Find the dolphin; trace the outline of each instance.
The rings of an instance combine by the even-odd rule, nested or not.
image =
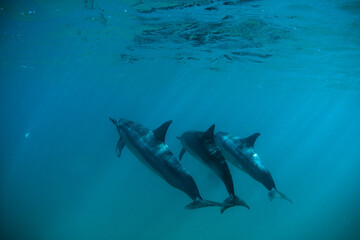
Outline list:
[[[201,197],[196,184],[189,172],[183,167],[175,157],[165,142],[165,137],[168,127],[172,122],[171,120],[166,122],[156,129],[151,131],[140,124],[134,122],[123,118],[117,121],[111,117],[110,119],[115,125],[120,136],[116,148],[117,157],[120,157],[122,149],[127,146],[133,154],[149,168],[172,186],[181,190],[187,194],[193,200],[194,201],[186,206],[187,209],[193,209],[211,206],[218,206],[222,207],[227,205],[216,202],[205,200]]]
[[[267,190],[269,190],[268,196],[271,202],[273,198],[281,198],[293,203],[289,198],[282,193],[277,190],[275,183],[271,174],[261,161],[260,157],[254,150],[254,143],[261,133],[256,133],[248,137],[244,138],[236,137],[224,132],[217,132],[214,138],[217,145],[223,154],[226,159],[256,180],[264,185]]]
[[[183,147],[180,153],[179,157],[180,161],[187,150],[190,154],[194,157],[207,166],[223,181],[230,196],[223,202],[231,206],[221,208],[221,214],[228,208],[232,206],[243,206],[249,208],[249,206],[242,200],[235,195],[232,177],[229,169],[224,157],[216,145],[214,141],[214,131],[215,125],[213,124],[208,130],[204,132],[198,131],[189,131],[185,132],[178,138],[181,142]]]

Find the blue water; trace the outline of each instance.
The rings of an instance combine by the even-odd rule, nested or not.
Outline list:
[[[69,1],[19,0],[0,3],[0,107],[1,111],[0,126],[0,229],[1,239],[71,240],[114,239],[354,239],[360,239],[360,126],[360,5],[358,1],[333,0],[313,1],[298,0],[290,1],[224,1],[146,0],[142,2],[133,0]],[[237,195],[246,201],[252,209],[234,207],[221,214],[217,208],[187,210],[183,207],[192,201],[182,192],[173,188],[147,168],[125,148],[119,160],[114,152],[118,135],[108,116],[116,118],[125,117],[153,129],[169,119],[173,120],[165,141],[177,157],[182,144],[175,138],[185,131],[193,130],[205,131],[211,124],[216,123],[216,129],[241,137],[260,132],[255,148],[274,178],[278,188],[293,200],[294,204],[278,199],[270,202],[263,186],[230,164]],[[207,168],[186,153],[181,163],[193,176],[203,197],[221,202],[228,195],[221,181]]]

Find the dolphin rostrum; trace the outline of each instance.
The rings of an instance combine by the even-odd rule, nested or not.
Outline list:
[[[189,172],[182,166],[169,149],[167,145],[164,141],[167,130],[172,121],[167,121],[158,128],[152,131],[137,123],[123,118],[117,121],[111,118],[109,119],[116,125],[120,138],[116,147],[116,152],[119,158],[122,150],[126,145],[132,153],[148,167],[172,186],[181,190],[187,194],[192,200],[194,201],[186,206],[187,209],[193,209],[211,206],[228,206],[221,203],[205,200],[201,197],[196,184]]]
[[[196,131],[190,131],[184,132],[178,139],[182,142],[183,147],[180,153],[179,159],[181,160],[183,155],[187,150],[190,154],[194,157],[207,166],[223,181],[230,196],[224,201],[225,204],[229,204],[230,206],[221,208],[221,214],[228,208],[232,206],[243,206],[249,208],[249,206],[242,200],[235,195],[232,177],[229,169],[224,157],[216,145],[214,139],[214,131],[215,125],[212,125],[206,132]]]
[[[256,140],[260,133],[256,133],[246,138],[242,138],[233,136],[229,134],[222,132],[216,133],[214,138],[217,145],[220,149],[226,159],[256,180],[264,185],[269,191],[268,195],[270,200],[274,198],[282,198],[289,201],[289,202],[293,203],[288,197],[276,190],[276,186],[271,174],[261,161],[260,157],[254,150],[254,144]]]

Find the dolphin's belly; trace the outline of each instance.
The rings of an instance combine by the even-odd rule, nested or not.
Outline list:
[[[201,162],[206,165],[208,165],[208,160],[205,158],[204,157],[205,152],[201,150],[203,149],[195,148],[199,146],[192,147],[194,146],[189,146],[185,141],[183,144],[184,149],[188,152],[195,158]]]
[[[206,148],[206,146],[197,146],[194,148],[191,146],[186,145],[188,144],[184,144],[185,149],[194,157],[200,161],[202,163],[209,168],[217,175],[221,178],[226,174],[226,169],[224,168],[223,161],[225,161],[224,157],[222,156],[220,152],[216,152],[215,150]]]
[[[125,142],[126,145],[134,155],[150,169],[155,173],[162,178],[168,183],[174,187],[180,189],[186,193],[194,200],[200,196],[196,185],[194,181],[188,171],[184,168],[181,165],[175,157],[164,143],[153,145],[155,144],[148,143],[142,139],[137,140],[137,142],[131,141],[127,138]]]
[[[234,165],[243,171],[247,172],[246,171],[246,170],[243,163],[239,157],[232,153],[227,153],[229,154],[225,154],[226,158],[227,159]]]
[[[247,172],[246,162],[245,162],[243,157],[239,151],[237,150],[236,145],[229,143],[228,144],[224,146],[224,145],[220,147],[225,158],[226,159],[232,163],[234,165],[240,169],[245,172]]]
[[[150,132],[150,135],[141,137],[131,136],[126,135],[128,134],[123,134],[123,137],[125,144],[134,155],[144,164],[151,170],[170,184],[178,188],[182,188],[189,183],[189,174],[181,165],[169,149],[165,143],[157,142],[152,138]]]
[[[163,174],[162,165],[163,165],[161,160],[157,159],[156,160],[155,154],[152,154],[150,149],[146,142],[145,142],[141,139],[134,140],[130,140],[128,136],[124,133],[123,136],[124,142],[127,147],[140,161],[152,171],[161,177],[164,178]]]
[[[231,147],[224,151],[226,152],[225,157],[234,165],[240,169],[254,178],[257,179],[259,175],[261,175],[262,171],[266,170],[263,165],[261,161],[255,161],[245,155],[248,153],[244,153],[240,150],[234,147]]]

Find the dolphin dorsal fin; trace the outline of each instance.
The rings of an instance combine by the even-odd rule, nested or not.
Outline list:
[[[155,137],[156,138],[161,141],[164,142],[165,140],[165,136],[169,126],[172,122],[172,120],[170,120],[164,123],[159,127],[158,128],[153,130],[153,133]]]
[[[243,140],[248,146],[249,147],[254,147],[254,144],[256,140],[260,135],[260,133],[255,133],[253,134],[248,137],[243,139]]]
[[[202,138],[213,138],[214,134],[214,132],[215,124],[213,124],[208,130],[203,133]]]

